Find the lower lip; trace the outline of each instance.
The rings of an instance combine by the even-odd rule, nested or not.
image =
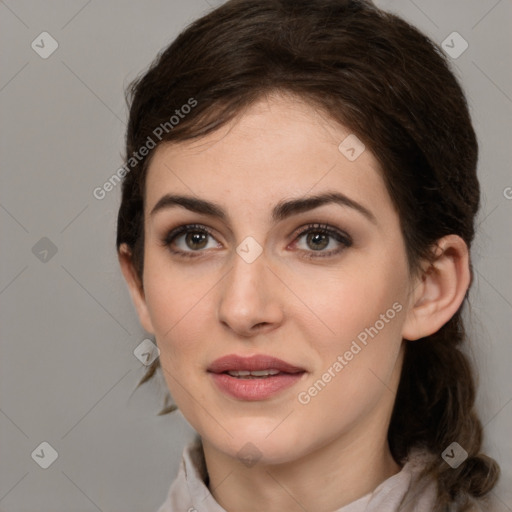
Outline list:
[[[215,383],[221,391],[230,396],[239,399],[250,401],[255,401],[267,399],[292,386],[300,380],[306,372],[291,374],[285,373],[263,378],[246,379],[233,377],[225,373],[218,374],[210,372]]]

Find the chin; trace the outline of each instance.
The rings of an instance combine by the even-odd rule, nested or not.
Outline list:
[[[236,435],[232,438],[219,444],[215,442],[212,443],[220,450],[231,457],[238,459],[247,467],[251,467],[257,463],[260,464],[270,465],[287,463],[294,460],[299,456],[298,452],[301,446],[294,437],[289,435],[290,431],[289,428],[280,433],[274,432],[269,435],[267,434],[273,430],[268,428],[266,423],[259,425],[253,421],[252,425],[246,425],[232,426],[230,431],[236,431]],[[300,442],[305,442],[302,438]]]

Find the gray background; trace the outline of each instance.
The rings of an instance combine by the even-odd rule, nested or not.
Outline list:
[[[119,186],[100,202],[91,193],[120,167],[126,116],[124,88],[189,22],[221,3],[211,0],[149,1],[48,0],[44,2],[0,0],[0,59],[1,159],[0,218],[2,234],[0,279],[1,337],[0,378],[0,509],[5,512],[153,511],[162,503],[178,469],[183,447],[195,434],[180,413],[158,417],[165,389],[164,381],[148,383],[131,395],[146,368],[132,353],[146,336],[139,325],[117,263],[114,246]],[[512,317],[511,225],[512,201],[511,147],[512,115],[511,38],[512,0],[380,0],[376,4],[403,16],[439,43],[455,30],[470,44],[466,51],[452,63],[466,90],[481,148],[479,171],[483,197],[478,236],[472,252],[477,275],[471,294],[470,332],[474,341],[472,351],[480,373],[479,403],[487,438],[485,449],[501,463],[504,478],[495,493],[505,510],[512,510],[512,380],[510,376]],[[60,44],[51,56],[43,60],[30,45],[45,30]],[[59,454],[49,469],[42,469],[31,455],[46,440]]]

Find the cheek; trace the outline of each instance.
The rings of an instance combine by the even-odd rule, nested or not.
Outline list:
[[[324,364],[328,362],[330,367],[340,354],[343,358],[343,369],[339,373],[338,386],[342,387],[349,396],[358,396],[365,388],[369,394],[380,392],[383,382],[388,382],[395,367],[402,342],[401,333],[405,315],[408,277],[406,264],[398,254],[393,258],[384,258],[372,265],[365,265],[359,270],[346,275],[344,279],[330,286],[329,292],[330,300],[325,305],[325,317],[336,334],[330,338],[335,342],[323,346],[329,355]]]
[[[303,327],[310,333],[316,332],[320,350],[329,352],[333,348],[340,349],[360,334],[364,337],[365,329],[369,329],[377,323],[377,330],[394,334],[400,332],[401,316],[397,310],[404,309],[404,304],[407,274],[401,265],[386,264],[383,262],[379,265],[347,265],[336,271],[327,272],[323,269],[306,270],[294,277],[294,289],[308,307],[309,311],[306,315],[298,315],[296,319],[303,318]]]
[[[148,272],[144,275],[145,283],[145,296],[149,314],[151,318],[159,348],[163,359],[168,355],[170,364],[195,352],[196,356],[199,352],[199,345],[204,337],[204,328],[203,323],[206,319],[211,318],[213,313],[206,294],[216,282],[211,275],[199,275],[197,271],[184,270],[183,267],[175,266],[153,260],[149,257],[147,263]]]
[[[381,279],[374,280],[370,272],[361,277],[332,281],[327,292],[309,296],[319,306],[318,315],[329,328],[328,330],[317,322],[308,326],[304,322],[300,328],[309,341],[313,352],[318,358],[314,367],[314,373],[302,389],[298,401],[313,418],[333,423],[333,435],[341,422],[348,428],[360,417],[373,409],[381,398],[389,393],[400,356],[401,332],[405,310],[401,290],[404,283],[400,280]]]
[[[201,322],[212,314],[206,310],[207,301],[199,299],[206,293],[197,281],[183,283],[184,280],[171,275],[163,277],[158,276],[154,279],[148,279],[146,298],[155,333],[156,343],[160,351],[160,362],[164,378],[173,399],[183,412],[194,409],[189,403],[189,394],[192,390],[198,400],[201,393],[201,388],[191,382],[191,376],[196,376],[203,372],[201,355],[204,351],[205,332],[208,332]]]

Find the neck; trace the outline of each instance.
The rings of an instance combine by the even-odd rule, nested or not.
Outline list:
[[[260,462],[251,467],[244,466],[240,461],[219,451],[207,441],[203,439],[203,447],[210,480],[209,485],[210,491],[218,503],[228,512],[242,511],[249,512],[265,510],[269,512],[286,510],[290,512],[303,512],[308,509],[317,512],[331,512],[344,506],[371,492],[383,481],[400,471],[400,467],[391,456],[386,436],[378,433],[386,432],[386,424],[381,424],[373,418],[368,418],[368,428],[353,428],[350,432],[314,449],[301,458],[281,464],[267,464]]]

